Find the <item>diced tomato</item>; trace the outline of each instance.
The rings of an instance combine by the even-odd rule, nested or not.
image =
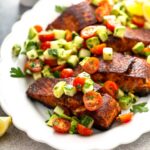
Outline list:
[[[83,86],[85,82],[85,78],[83,77],[76,77],[73,82],[73,86],[75,86],[78,91],[81,91]]]
[[[86,109],[90,111],[95,111],[99,109],[102,105],[103,101],[102,100],[102,95],[101,97],[100,93],[93,91],[88,91],[90,92],[85,93],[83,97],[83,101]]]
[[[150,54],[150,47],[146,47],[145,49],[144,47],[143,53],[147,56],[149,56]]]
[[[102,22],[103,21],[103,17],[107,15],[110,15],[112,8],[112,7],[107,0],[102,0],[104,1],[100,2],[99,7],[95,10],[95,14],[98,22]]]
[[[62,70],[61,73],[61,78],[65,78],[72,77],[74,73],[73,70],[74,69],[66,68]]]
[[[39,25],[35,25],[34,27],[38,33],[39,32],[40,32],[44,29]]]
[[[107,47],[106,46],[106,44],[104,43],[102,44],[96,45],[95,47],[91,48],[90,52],[91,50],[91,54],[92,53],[96,55],[102,55],[103,51],[103,48]]]
[[[31,72],[36,73],[41,71],[43,66],[41,61],[38,59],[34,60],[28,60],[25,64],[25,70],[29,69]]]
[[[60,65],[52,68],[51,70],[52,72],[61,71],[66,67],[66,64],[62,65]]]
[[[68,120],[60,118],[58,118],[54,120],[53,127],[56,132],[61,133],[68,133],[71,125],[70,126],[70,122]]]
[[[43,32],[39,33],[39,38],[41,42],[50,41],[55,39],[55,36],[53,32]]]
[[[132,19],[132,23],[138,26],[138,27],[142,27],[140,28],[144,27],[145,21],[144,17],[138,16],[133,16]]]
[[[85,136],[89,136],[93,134],[93,130],[84,126],[85,125],[79,124],[77,126],[77,131],[80,135]]]
[[[41,48],[43,50],[45,50],[49,48],[51,47],[49,46],[51,46],[49,41],[48,41],[41,43],[40,49]]]
[[[115,21],[110,19],[111,20],[106,20],[104,24],[106,25],[106,26],[110,31],[114,32],[114,30],[116,26],[117,25]]]
[[[97,26],[88,26],[84,28],[81,30],[81,34],[80,32],[82,38],[86,39],[92,37],[96,35]]]
[[[98,71],[100,63],[99,59],[95,57],[90,57],[84,64],[82,67],[84,70],[86,72],[90,74],[93,74]]]
[[[50,66],[51,67],[57,66],[58,64],[57,63],[57,59],[45,59],[44,62],[45,64]]]
[[[65,38],[67,42],[72,41],[72,32],[70,30],[66,30],[66,37]]]
[[[133,117],[133,113],[131,112],[130,112],[126,114],[122,114],[117,117],[117,120],[121,122],[122,123],[129,123],[127,122],[131,121],[132,117]]]
[[[103,89],[104,87],[104,91],[111,95],[113,97],[115,97],[117,93],[118,89],[118,87],[116,83],[112,81],[106,81],[104,84]]]

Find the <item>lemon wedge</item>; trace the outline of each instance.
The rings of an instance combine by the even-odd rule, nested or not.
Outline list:
[[[0,117],[0,137],[3,136],[9,127],[12,121],[11,117]]]
[[[143,16],[143,2],[139,0],[126,0],[125,3],[126,8],[129,14],[132,15]]]
[[[149,23],[150,21],[150,0],[144,0],[143,7],[143,13],[145,18]]]

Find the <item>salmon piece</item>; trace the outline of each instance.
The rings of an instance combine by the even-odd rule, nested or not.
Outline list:
[[[127,55],[125,55],[118,53],[114,53],[112,61],[104,61],[104,60],[100,58],[100,64],[98,72],[92,75],[92,79],[96,82],[104,82],[108,80],[110,80],[116,82],[119,87],[128,92],[133,92],[139,95],[140,96],[145,95],[150,93],[150,64],[148,64],[145,60],[140,58]],[[81,66],[78,66],[75,70],[74,74],[75,76],[80,73],[84,71]]]
[[[53,108],[58,105],[65,108],[70,112],[73,114],[78,116],[82,114],[87,114],[93,117],[95,121],[95,126],[100,129],[108,129],[111,125],[120,112],[122,110],[121,109],[117,101],[107,94],[104,94],[102,95],[103,99],[103,103],[102,107],[98,110],[94,112],[90,112],[85,109],[83,101],[83,94],[82,92],[78,92],[77,94],[72,97],[71,97],[64,95],[60,98],[59,99],[54,96],[52,90],[54,86],[57,82],[62,81],[62,79],[53,79],[45,78],[41,78],[30,85],[27,91],[27,96],[32,99],[42,103],[47,106]],[[94,85],[94,90],[99,91],[101,88],[101,86],[97,84]],[[73,79],[74,78],[66,78],[68,79],[63,79],[65,81],[68,83],[72,83]]]
[[[88,4],[89,3],[85,1],[75,5],[73,5],[69,7],[55,20],[47,26],[47,30],[55,28],[56,29],[62,29],[66,30],[67,29],[71,31],[79,31],[85,27],[89,25],[95,24],[97,21],[95,16],[93,7],[92,6]]]
[[[114,35],[110,36],[109,37],[107,42],[106,42],[108,46],[113,48],[115,51],[120,52],[131,52],[132,49],[137,42],[142,42],[146,45],[144,46],[150,45],[150,30],[144,29],[133,29],[127,28],[125,33],[124,38],[119,38],[112,36]]]

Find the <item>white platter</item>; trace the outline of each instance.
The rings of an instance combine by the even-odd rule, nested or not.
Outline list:
[[[138,138],[144,133],[150,131],[150,112],[145,113],[141,114],[137,114],[130,123],[119,126],[114,127],[107,131],[103,132],[98,131],[93,136],[89,137],[83,137],[76,135],[62,135],[54,133],[53,129],[46,126],[45,121],[48,117],[47,112],[47,108],[39,104],[32,101],[26,97],[26,91],[28,86],[31,81],[24,79],[16,79],[10,77],[10,68],[19,66],[22,67],[24,62],[23,59],[23,55],[16,60],[12,58],[11,53],[11,46],[15,43],[23,44],[27,36],[28,31],[29,27],[36,24],[40,24],[44,27],[55,18],[59,15],[54,10],[56,4],[68,6],[72,3],[76,3],[82,0],[56,0],[52,1],[48,0],[41,0],[36,4],[34,8],[27,12],[22,16],[21,20],[14,24],[12,28],[12,32],[7,36],[2,45],[1,50],[1,56],[2,60],[0,66],[0,101],[1,105],[5,112],[12,116],[14,125],[21,130],[27,133],[29,137],[35,140],[40,142],[45,143],[53,147],[58,149],[73,150],[81,150],[104,149],[111,149],[121,144],[129,143],[134,141]],[[146,97],[141,100],[147,101],[150,97]],[[150,109],[150,100],[147,105]]]

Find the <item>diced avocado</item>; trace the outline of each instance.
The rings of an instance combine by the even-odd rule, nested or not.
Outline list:
[[[119,25],[121,26],[116,26],[114,32],[114,36],[116,37],[123,38],[126,30],[126,28],[127,27],[123,26]]]
[[[89,79],[88,77],[85,81],[85,82],[82,88],[83,93],[86,93],[93,90],[94,88],[94,84],[93,80]]]
[[[93,48],[95,46],[100,44],[100,42],[98,38],[99,37],[92,37],[86,40],[86,44],[88,48],[89,49]]]
[[[43,54],[45,59],[56,59],[57,54],[57,50],[55,49],[47,49],[46,52],[45,50]]]
[[[107,47],[103,49],[103,60],[108,60],[108,61],[113,59],[113,49],[108,47]]]
[[[67,63],[72,67],[76,67],[79,61],[79,57],[78,59],[77,55],[72,55],[68,58]]]
[[[131,106],[132,102],[132,98],[129,96],[124,96],[119,99],[119,104],[121,108],[125,110],[129,108]]]
[[[80,49],[81,48],[84,41],[84,39],[83,38],[79,36],[75,36],[74,40],[73,41],[73,46],[74,46],[78,49]]]
[[[59,65],[63,65],[66,64],[66,60],[58,58],[57,61],[58,66]]]
[[[132,51],[136,54],[140,54],[144,51],[143,50],[145,47],[143,42],[138,42],[132,49]]]
[[[64,93],[64,87],[66,84],[66,82],[65,81],[61,81],[59,82],[55,85],[53,89],[53,93],[56,98],[60,98]]]
[[[59,30],[55,29],[53,30],[55,37],[55,39],[65,39],[66,31],[64,30]]]
[[[20,54],[21,48],[22,47],[18,44],[15,44],[12,48],[12,55],[16,57]]]
[[[92,2],[91,2],[93,5],[98,6],[99,4],[102,0],[92,0]]]
[[[79,64],[82,66],[87,62],[90,57],[85,57],[82,61],[81,60]]]
[[[26,53],[28,59],[31,60],[38,58],[38,55],[36,50],[34,49],[31,50]]]
[[[90,74],[87,73],[87,72],[83,72],[79,74],[78,73],[78,77],[90,78],[89,79],[91,78]]]
[[[29,40],[30,38],[30,40],[34,38],[38,33],[34,27],[32,27],[29,29],[28,38]]]
[[[53,125],[53,121],[54,123],[55,119],[59,118],[59,116],[55,114],[53,114],[50,118],[47,123],[48,126],[52,127]]]
[[[73,119],[71,122],[71,126],[69,132],[71,134],[73,134],[77,132],[76,130],[78,122],[77,120]]]
[[[147,58],[147,63],[149,63],[150,65],[150,54]]]
[[[96,32],[102,42],[104,42],[108,40],[108,36],[107,29],[106,27],[101,25],[102,26],[98,26],[97,28],[97,32]]]
[[[43,76],[46,77],[50,78],[54,78],[53,74],[50,72],[50,68],[47,64],[46,67],[45,65],[42,71]]]
[[[41,72],[36,72],[38,73],[33,73],[33,79],[36,80],[40,79],[42,76]]]
[[[119,89],[117,93],[117,99],[119,99],[125,95],[123,91],[120,89]]]
[[[71,96],[71,97],[75,95],[76,93],[76,89],[73,85],[69,84],[66,84],[64,87],[64,91],[65,95]]]
[[[91,52],[89,50],[85,49],[82,48],[79,52],[79,58],[84,59],[82,58],[89,57],[91,56]]]
[[[87,127],[87,128],[91,128],[92,127],[94,123],[94,119],[91,117],[87,115],[83,115],[82,117],[81,115],[81,119],[80,123]]]

